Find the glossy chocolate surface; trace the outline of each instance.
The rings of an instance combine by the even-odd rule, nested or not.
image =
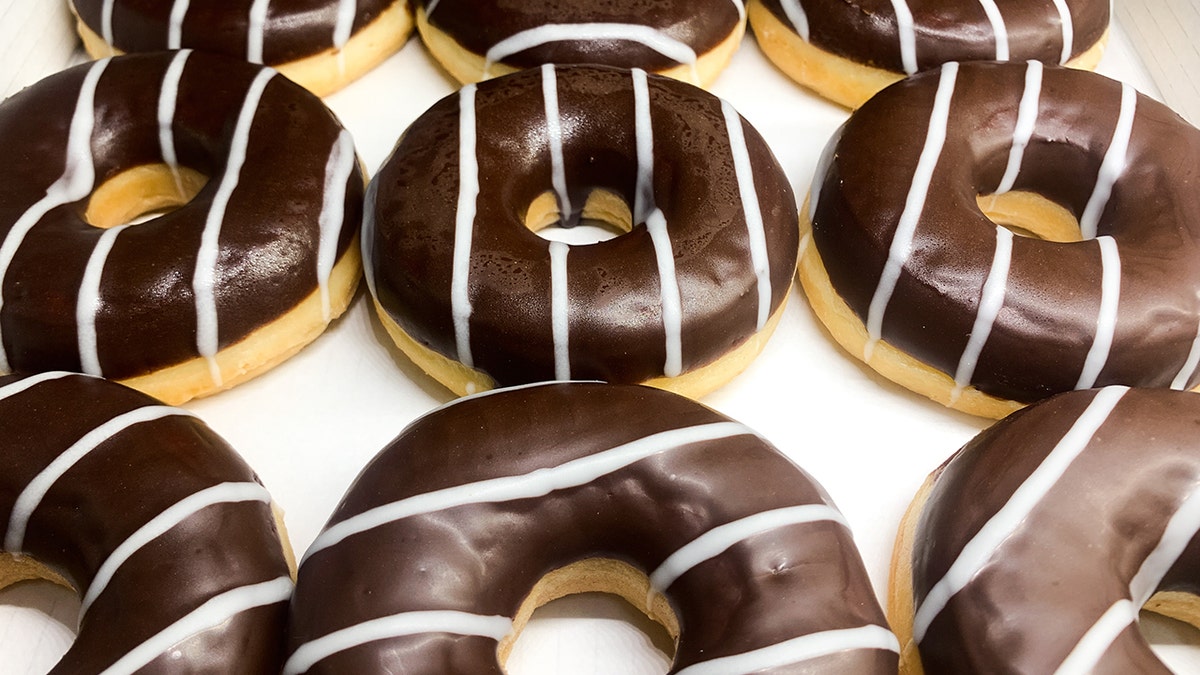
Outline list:
[[[1113,384],[1190,389],[1197,384],[1195,350],[1200,308],[1200,133],[1164,106],[1097,74],[1048,66],[1043,69],[1035,120],[1012,190],[1043,194],[1079,219],[1094,211],[1097,237],[1061,244],[1015,234],[1002,302],[968,384],[996,397],[1027,402],[1072,389]],[[911,249],[882,317],[882,339],[954,378],[976,322],[985,282],[993,268],[999,228],[979,211],[975,196],[995,193],[1010,162],[1021,100],[1026,97],[1027,64],[963,64],[957,71],[947,112],[949,124],[911,240]],[[907,199],[913,190],[915,172],[934,116],[931,112],[943,71],[930,71],[888,88],[850,117],[836,145],[826,174],[818,177],[812,237],[834,288],[861,320],[868,322]],[[1125,150],[1107,202],[1096,186],[1114,138]],[[1126,133],[1117,125],[1124,105]],[[1105,263],[1104,245],[1115,255]],[[1116,305],[1111,317],[1101,307]]]
[[[262,68],[200,51],[123,56],[70,69],[21,92],[0,105],[0,148],[8,160],[0,170],[0,237],[11,258],[3,274],[0,336],[12,371],[81,370],[80,305],[84,276],[106,232],[83,220],[91,190],[130,168],[167,162],[158,115],[165,102],[175,107],[167,127],[179,164],[208,176],[207,185],[185,206],[120,232],[103,262],[94,321],[99,373],[115,379],[141,375],[199,357],[197,330],[202,321],[193,283],[202,248],[212,254],[217,346],[223,349],[276,319],[319,288],[318,253],[330,155],[344,133],[339,123],[317,98],[277,74],[265,83],[257,109],[248,111],[248,134],[242,134],[237,123]],[[361,219],[362,177],[355,163],[346,182],[342,204],[332,205],[327,220],[335,225],[337,259],[348,250]],[[89,143],[68,151],[72,119],[94,119]],[[90,73],[99,73],[92,109],[81,104],[82,88]],[[183,62],[177,92],[164,88],[169,67]],[[65,196],[56,186],[65,175],[74,175],[78,193]],[[206,227],[219,233],[215,249],[201,247]],[[60,204],[35,218],[49,191]],[[230,161],[231,149],[244,147],[244,162],[237,167]],[[213,216],[217,202],[224,207],[223,218]],[[26,234],[15,225],[32,223]]]
[[[557,100],[569,222],[576,222],[588,194],[599,188],[621,195],[635,212],[632,232],[593,245],[571,246],[567,256],[570,378],[636,383],[663,374],[668,355],[666,334],[679,330],[683,371],[712,362],[760,329],[760,289],[767,289],[771,313],[784,302],[793,275],[798,243],[794,197],[787,179],[762,138],[736,113],[744,136],[764,231],[766,265],[762,279],[755,273],[751,236],[720,100],[697,88],[652,74],[647,80],[650,125],[639,121],[631,72],[588,66],[555,68]],[[528,205],[554,185],[544,92],[548,69],[525,71],[479,84],[474,96],[476,151],[465,159],[477,162],[480,189],[469,235],[469,330],[473,365],[503,385],[556,378],[550,244],[523,224]],[[412,124],[373,181],[368,199],[375,226],[365,258],[374,270],[375,297],[395,321],[417,341],[450,358],[459,357],[454,320],[454,257],[463,160],[459,93],[442,100]],[[679,294],[681,328],[664,316],[664,295],[653,236],[644,221],[654,207],[664,215]],[[652,135],[653,157],[645,182],[639,183],[638,125],[643,136]]]
[[[182,411],[130,425],[114,433],[104,432],[124,415],[156,410],[158,401],[127,388],[100,379],[63,373],[35,384],[15,376],[0,377],[0,521],[6,525],[6,553],[26,555],[58,572],[86,594],[104,565],[143,526],[186,498],[228,482],[266,495],[250,467],[206,425]],[[84,613],[75,642],[51,673],[99,673],[177,622],[188,623],[187,616],[214,597],[263,583],[275,585],[275,599],[234,613],[214,627],[203,626],[146,660],[148,672],[277,673],[281,662],[289,573],[268,499],[214,503],[187,516],[128,556]],[[13,549],[15,505],[28,499],[36,476],[42,482],[57,467],[66,467],[33,510],[22,541]],[[84,455],[79,449],[99,433],[100,443]]]
[[[302,563],[291,615],[291,651],[331,633],[382,617],[433,609],[509,619],[544,574],[579,560],[600,557],[624,561],[649,574],[683,546],[719,526],[774,509],[805,505],[830,512],[828,496],[811,478],[753,432],[690,400],[655,389],[594,383],[560,383],[517,388],[461,399],[414,422],[363,470]],[[890,637],[848,529],[830,519],[771,528],[750,535],[682,573],[665,591],[683,629],[672,672],[713,659],[750,652],[808,634],[832,652],[809,661],[781,663],[761,672],[896,672],[897,655],[887,648],[829,648],[841,639],[827,630],[854,629]],[[321,658],[308,673],[383,672],[401,667],[408,673],[500,673],[495,639],[425,631],[415,635],[374,640]],[[370,510],[407,499],[414,503],[442,497],[460,505],[392,520],[335,541],[331,536]],[[606,465],[619,445],[657,442],[662,444],[619,466]],[[545,496],[507,499],[503,487],[482,487],[505,482]],[[720,429],[705,440],[672,440],[701,428]],[[573,474],[573,468],[591,461],[609,468]],[[559,486],[541,491],[542,479]]]
[[[926,673],[1054,672],[1107,611],[1120,616],[1108,638],[1078,649],[1095,660],[1092,672],[1117,673],[1169,672],[1152,653],[1135,625],[1136,612],[1152,590],[1196,593],[1200,588],[1200,544],[1195,504],[1200,477],[1200,395],[1188,392],[1112,388],[1063,394],[1024,409],[980,434],[942,468],[923,512],[913,550],[914,601],[920,606],[972,540],[1004,506],[1020,523],[998,546],[988,545],[970,580],[935,616],[919,646]],[[1080,428],[1095,429],[1072,462],[1061,464],[1046,458],[1061,455],[1067,432],[1081,420]],[[1061,466],[1061,475],[1043,483],[1044,495],[1028,497],[1034,471],[1046,473],[1050,466]],[[1149,553],[1171,551],[1156,563]]]
[[[369,24],[398,0],[355,0],[349,3],[332,0],[271,0],[268,4],[250,0],[111,0],[111,45],[124,52],[146,52],[177,48],[190,48],[247,59],[252,33],[262,44],[261,63],[277,66],[335,48],[335,35],[341,12],[351,11],[352,32],[356,32]],[[77,15],[95,34],[105,37],[104,0],[71,0]],[[266,13],[261,25],[252,19],[252,9],[255,4],[265,5]],[[179,42],[173,45],[170,39],[173,28],[179,32]],[[173,19],[182,1],[186,10],[179,19]]]

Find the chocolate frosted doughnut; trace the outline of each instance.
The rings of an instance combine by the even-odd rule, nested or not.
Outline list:
[[[652,384],[695,395],[711,391],[745,367],[761,348],[780,315],[790,287],[798,239],[794,198],[788,182],[763,139],[726,103],[691,85],[644,73],[593,66],[544,67],[473,85],[441,101],[411,125],[369,187],[364,239],[369,280],[382,320],[402,350],[456,393],[547,379],[585,379]],[[531,231],[559,220],[569,224],[591,217],[617,224],[627,232],[607,241],[578,247],[546,240]]]
[[[4,553],[0,553],[0,587],[28,579],[49,579],[82,593],[81,616],[76,640],[51,673],[215,672],[276,673],[282,664],[287,603],[293,587],[289,567],[290,551],[285,552],[272,510],[270,497],[251,470],[223,440],[185,410],[160,405],[158,401],[120,385],[86,376],[55,372],[26,377],[0,377],[0,522],[4,523]]]
[[[802,226],[811,230],[800,266],[801,281],[819,316],[845,348],[893,380],[938,401],[972,413],[998,417],[1022,405],[1059,392],[1112,384],[1183,389],[1197,386],[1200,338],[1200,132],[1162,105],[1096,73],[1030,64],[951,64],[892,86],[856,112],[829,146],[816,175]],[[1020,235],[996,222],[1013,224]]]
[[[906,76],[952,61],[1035,61],[1094,70],[1108,38],[1110,3],[1106,0],[1033,0],[958,2],[931,0],[749,0],[749,19],[763,52],[789,76],[823,96],[848,107],[856,108],[878,91]]]
[[[903,522],[894,559],[889,615],[905,647],[903,661],[907,672],[952,673],[1137,673],[1166,672],[1135,626],[1141,607],[1196,624],[1200,567],[1200,396],[1193,393],[1116,387],[1063,394],[1024,409],[980,434],[928,478]]]
[[[407,0],[69,0],[85,47],[94,59],[129,52],[147,52],[188,48],[222,54],[273,67],[320,96],[331,93],[370,70],[403,45],[414,26]]]
[[[625,68],[637,67],[705,86],[712,83],[729,62],[739,46],[745,30],[746,16],[743,0],[667,0],[651,3],[629,0],[599,3],[582,0],[525,0],[519,3],[500,3],[477,0],[417,0],[416,25],[429,50],[456,79],[466,83],[548,63],[564,64],[600,64]]]
[[[232,385],[276,364],[316,337],[347,306],[360,274],[359,248],[355,243],[364,184],[350,136],[317,98],[269,69],[198,51],[120,56],[67,70],[21,92],[0,105],[0,146],[10,161],[0,166],[0,372],[79,371],[121,380],[173,404]],[[138,225],[124,225],[139,215],[178,205],[177,209]]]
[[[844,519],[815,482],[753,431],[685,398],[651,388],[578,382],[525,386],[461,399],[414,422],[364,469],[302,561],[291,612],[290,655],[283,673],[323,672],[500,673],[512,641],[536,606],[571,593],[599,590],[616,593],[665,626],[678,640],[672,673],[820,672],[895,673],[898,646],[882,617]]]

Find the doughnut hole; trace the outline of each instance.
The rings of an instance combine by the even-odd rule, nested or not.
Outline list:
[[[5,666],[5,672],[48,672],[68,650],[74,642],[81,600],[74,588],[61,576],[30,558],[0,554],[0,660]]]
[[[1016,235],[1050,241],[1068,243],[1082,240],[1078,219],[1063,206],[1037,193],[1024,191],[1015,191],[1002,194],[977,195],[977,203],[984,215],[998,225],[1006,228]]]
[[[555,193],[546,191],[537,197],[526,212],[525,221],[526,227],[544,239],[566,243],[570,245],[585,245],[609,240],[631,231],[633,226],[631,210],[627,202],[615,192],[598,188],[591,192],[582,209],[580,222],[576,225],[566,226]]]
[[[536,620],[579,617],[581,613],[590,618],[619,620],[626,624],[618,630],[594,631],[595,623],[581,621],[575,633],[562,636],[572,644],[584,646],[577,650],[580,663],[595,664],[596,655],[617,653],[611,663],[614,671],[629,667],[631,651],[642,661],[661,664],[661,670],[649,666],[638,673],[668,672],[680,631],[678,619],[663,594],[651,592],[649,580],[645,574],[627,563],[607,558],[593,558],[574,563],[548,573],[536,584],[518,610],[513,621],[514,631],[498,643],[497,656],[509,675],[527,675],[533,670],[524,668],[526,663],[536,663],[536,649],[531,651],[523,641],[516,650],[517,656],[510,665],[509,660],[531,618]],[[535,623],[529,633],[542,632],[542,625]],[[558,642],[555,652],[563,646]]]
[[[187,167],[179,167],[175,172],[168,164],[148,164],[126,170],[105,181],[93,191],[84,215],[85,220],[94,227],[105,229],[125,224],[141,222],[174,210],[190,202],[208,182],[208,176]]]

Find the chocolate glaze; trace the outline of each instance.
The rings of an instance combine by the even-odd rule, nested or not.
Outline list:
[[[179,26],[181,39],[179,44],[170,44],[171,19],[174,8],[180,1],[144,0],[114,0],[111,6],[112,46],[124,52],[156,51],[173,48],[191,48],[246,59],[250,34],[252,29],[250,18],[254,0],[191,0]],[[338,0],[271,0],[267,6],[266,18],[262,31],[262,63],[275,66],[294,61],[335,48],[335,28],[342,3]],[[353,12],[353,33],[363,28],[399,0],[354,0],[350,8]],[[71,0],[77,16],[96,34],[104,37],[104,0]]]
[[[52,208],[22,239],[14,227],[63,175],[68,161],[80,161],[79,175],[94,167],[93,187],[130,168],[166,162],[156,117],[161,97],[176,103],[170,126],[179,164],[209,176],[208,184],[185,206],[119,233],[104,264],[95,323],[100,373],[110,378],[126,378],[151,372],[198,357],[198,308],[192,284],[203,232],[229,165],[230,150],[241,140],[249,145],[221,223],[215,286],[219,348],[233,344],[277,318],[318,289],[319,223],[330,155],[337,142],[349,142],[336,118],[314,96],[278,75],[267,82],[247,136],[239,136],[235,125],[253,82],[263,68],[197,51],[123,56],[67,70],[21,92],[0,105],[0,139],[8,160],[0,170],[0,234],[5,246],[16,246],[3,277],[0,333],[11,371],[82,370],[77,308],[83,275],[104,231],[83,220],[90,193]],[[339,260],[349,249],[361,217],[363,177],[355,163],[346,181],[344,202],[332,211]],[[96,87],[89,157],[67,153],[71,125],[87,74],[102,68]],[[162,97],[165,76],[171,63],[184,63],[176,97]]]
[[[625,561],[649,574],[674,552],[718,526],[770,510],[803,505],[833,512],[821,487],[755,433],[690,400],[651,388],[593,383],[561,383],[522,387],[461,399],[414,422],[363,470],[302,562],[291,613],[289,673],[300,672],[311,643],[325,635],[381,617],[425,610],[449,610],[509,620],[542,575],[576,561],[599,557]],[[759,531],[685,571],[664,590],[683,627],[672,672],[713,659],[745,653],[802,636],[840,629],[863,629],[892,646],[829,648],[839,640],[832,634],[813,636],[832,653],[807,663],[781,661],[764,672],[896,672],[897,655],[848,529],[834,520],[818,520]],[[308,672],[381,672],[402,666],[409,673],[500,673],[495,639],[429,632],[377,640],[319,658]],[[705,440],[665,440],[642,458],[530,498],[471,488],[461,505],[395,519],[346,536],[360,514],[405,499],[420,501],[476,483],[507,477],[525,490],[554,475],[564,464],[600,461],[606,451],[661,434],[686,433],[715,424],[721,427]]]
[[[986,548],[986,559],[934,617],[918,646],[926,673],[1054,672],[1101,616],[1121,600],[1133,601],[1116,625],[1115,639],[1087,651],[1096,660],[1095,672],[1166,672],[1136,628],[1136,611],[1154,590],[1196,593],[1200,583],[1200,541],[1195,536],[1200,519],[1188,515],[1184,500],[1195,500],[1200,479],[1200,396],[1189,392],[1116,388],[1066,393],[1026,408],[980,434],[938,471],[936,483],[921,516],[913,550],[914,601],[921,606],[967,544],[1008,501],[1019,505],[1020,523],[998,546]],[[1053,463],[1045,460],[1081,418],[1089,429],[1095,428],[1078,455],[1039,498],[1013,497],[1034,471]],[[1156,547],[1173,551],[1160,564],[1145,561]],[[1177,514],[1178,533],[1164,539],[1167,524]],[[1130,584],[1142,569],[1146,587],[1132,590]]]
[[[1023,61],[1032,59],[1051,64],[1060,64],[1081,54],[1103,37],[1110,22],[1110,4],[1103,0],[1065,0],[1070,16],[1070,27],[1065,24],[1052,0],[996,3],[1004,25],[1008,52],[1007,60],[997,49],[997,32],[981,2],[962,2],[955,0],[907,0],[906,5],[912,15],[912,32],[917,70],[930,69],[948,61],[987,60]],[[782,24],[799,32],[783,7],[784,2],[798,4],[807,21],[808,33],[805,39],[818,48],[856,62],[899,73],[908,72],[902,54],[902,39],[893,0],[754,0],[762,3]],[[1064,42],[1069,34],[1070,43],[1064,57]]]
[[[1061,391],[1115,383],[1155,387],[1192,388],[1198,383],[1194,353],[1200,318],[1200,133],[1162,105],[1100,75],[1045,66],[1032,133],[1012,189],[1040,193],[1086,221],[1089,203],[1098,204],[1097,237],[1074,243],[1056,243],[1015,235],[1003,302],[968,384],[1000,398],[1029,402]],[[958,69],[948,111],[949,127],[913,237],[912,250],[882,317],[882,339],[952,377],[967,346],[997,247],[997,228],[976,206],[976,195],[995,193],[1009,164],[1020,103],[1031,66],[1024,64],[964,64]],[[835,146],[827,172],[815,180],[813,240],[836,291],[866,324],[930,126],[931,108],[944,73],[932,70],[890,87],[851,116]],[[1114,138],[1123,139],[1117,124],[1124,98],[1131,127],[1125,161],[1106,202],[1096,194],[1102,165]],[[1120,266],[1107,265],[1118,286],[1116,324],[1103,320],[1102,247],[1113,246]],[[1094,383],[1084,376],[1091,352],[1098,352]],[[1102,336],[1107,326],[1114,334],[1106,360]]]
[[[106,439],[74,462],[50,486],[32,512],[24,537],[13,547],[15,504],[32,490],[30,482],[70,456],[66,451],[123,415],[157,409],[159,402],[126,387],[91,377],[58,373],[26,379],[14,376],[0,377],[0,520],[6,527],[6,553],[29,556],[59,573],[86,595],[105,563],[137,530],[173,505],[214,486],[231,483],[260,494],[259,499],[213,503],[191,513],[129,556],[83,614],[75,642],[51,673],[98,673],[216,596],[265,583],[274,590],[215,627],[199,626],[145,661],[150,672],[278,673],[283,654],[283,634],[290,578],[269,501],[253,472],[234,451],[204,424],[180,409],[100,437]]]
[[[665,215],[682,305],[682,371],[710,363],[758,331],[760,282],[753,269],[751,241],[720,100],[690,85],[650,75],[648,85],[654,149],[652,179],[642,184],[645,205],[631,232],[597,244],[570,247],[568,256],[570,377],[635,383],[663,374],[667,353],[660,273],[645,215],[654,205]],[[526,71],[483,83],[474,92],[480,190],[472,223],[469,264],[470,346],[474,365],[502,385],[556,378],[549,242],[524,226],[525,211],[537,196],[554,188],[543,91],[544,77],[555,76],[570,222],[576,222],[587,196],[596,188],[616,192],[637,212],[639,181],[634,83],[629,71],[586,66]],[[461,186],[460,94],[445,98],[412,124],[372,183],[368,200],[374,232],[365,234],[365,258],[374,270],[373,290],[379,303],[410,336],[441,354],[464,361],[456,345],[453,296],[456,217]],[[786,299],[798,247],[794,194],[764,140],[738,116],[746,142],[769,252],[769,308],[772,313]]]
[[[649,27],[663,36],[687,45],[699,56],[707,53],[729,37],[745,20],[742,0],[623,0],[618,2],[598,3],[585,0],[527,0],[517,3],[481,2],[477,0],[420,0],[417,5],[428,14],[429,23],[452,38],[470,52],[484,56],[496,44],[517,34],[549,24],[607,23]],[[622,67],[640,67],[654,71],[664,70],[682,63],[641,43],[630,40],[594,40],[576,39],[548,42],[519,51],[499,61],[516,68],[525,68],[547,63],[594,63]]]

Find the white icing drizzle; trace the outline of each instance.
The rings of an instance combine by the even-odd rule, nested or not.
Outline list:
[[[726,101],[722,100],[721,104],[732,151],[732,156],[747,228],[751,262],[757,278],[758,309],[756,330],[762,330],[770,317],[772,293],[767,243],[759,198],[755,184],[749,151],[745,140],[740,114]]]
[[[95,121],[94,100],[98,82],[110,59],[102,59],[95,62],[88,70],[83,80],[70,125],[66,147],[65,165],[63,174],[47,188],[45,195],[26,210],[9,229],[0,246],[0,311],[3,307],[3,287],[5,278],[14,257],[29,231],[50,211],[59,206],[85,198],[93,190],[95,178],[91,141]],[[0,372],[8,372],[10,367],[3,341],[0,335]]]
[[[254,501],[269,504],[272,498],[263,486],[252,482],[226,482],[201,490],[179,501],[140,527],[116,548],[102,563],[82,599],[79,615],[81,619],[106,588],[119,568],[135,553],[151,542],[202,510],[215,505]]]
[[[838,629],[813,633],[740,654],[717,658],[692,665],[679,671],[677,675],[740,675],[784,666],[844,651],[871,649],[900,653],[899,642],[892,632],[879,625],[869,624],[858,628]]]
[[[868,338],[864,351],[864,360],[869,362],[876,343],[881,339],[883,318],[903,268],[912,252],[914,234],[924,207],[933,174],[945,141],[951,100],[955,88],[958,66],[954,61],[942,65],[938,88],[936,92],[926,139],[917,163],[912,182],[889,249],[889,255],[869,307],[867,324]]]
[[[173,124],[176,111],[180,81],[191,50],[181,50],[173,58],[166,71],[160,92],[157,109],[160,151],[164,160],[171,172],[179,198],[183,199],[185,194],[181,179],[173,131]]]
[[[1055,671],[1055,675],[1087,675],[1092,672],[1105,652],[1120,633],[1124,631],[1132,622],[1138,610],[1130,600],[1122,599],[1110,606],[1099,619],[1083,636]]]
[[[267,16],[269,0],[254,0],[249,11],[247,33],[247,61],[257,64],[263,64],[263,48],[265,37],[265,27]]]
[[[207,360],[213,384],[221,387],[222,377],[215,357],[219,349],[218,319],[214,287],[219,254],[219,240],[226,209],[229,201],[240,180],[240,173],[245,160],[252,123],[264,90],[276,71],[264,68],[257,75],[250,86],[237,120],[225,170],[212,202],[201,238],[193,280],[197,317],[197,347],[199,355]]]
[[[512,621],[508,617],[480,615],[451,610],[425,610],[400,613],[371,620],[341,629],[299,646],[286,661],[283,670],[283,675],[298,675],[307,671],[317,663],[334,654],[375,641],[404,636],[431,633],[447,633],[457,635],[484,637],[498,641],[512,632]]]
[[[1059,15],[1062,29],[1062,49],[1059,64],[1061,65],[1065,64],[1070,60],[1073,49],[1073,34],[1074,32],[1072,16],[1069,8],[1065,0],[1053,0],[1053,3]]]
[[[1200,326],[1198,326],[1198,330],[1188,355],[1183,365],[1171,384],[1170,388],[1176,390],[1182,390],[1187,388],[1187,384],[1200,362]]]
[[[326,166],[322,208],[318,218],[319,228],[319,238],[317,262],[317,278],[321,300],[323,321],[327,323],[332,319],[329,282],[336,260],[338,243],[344,220],[346,190],[357,158],[351,133],[343,129],[333,144]]]
[[[829,521],[837,523],[849,529],[849,525],[836,509],[825,504],[806,504],[761,512],[713,528],[682,547],[663,561],[649,576],[651,587],[659,592],[664,592],[682,575],[697,565],[722,553],[734,545],[752,536],[790,525]]]
[[[1020,171],[1024,153],[1032,136],[1037,119],[1042,84],[1043,66],[1039,61],[1032,60],[1027,62],[1024,87],[1018,110],[1018,115],[1006,170],[994,194],[1004,194],[1011,190]]]
[[[294,588],[290,577],[283,576],[272,580],[233,589],[212,597],[194,610],[147,640],[123,656],[111,666],[102,671],[100,675],[131,675],[141,669],[173,646],[193,636],[218,627],[244,612],[255,608],[288,601]]]
[[[1093,387],[1108,359],[1116,328],[1121,281],[1121,264],[1116,241],[1111,236],[1102,236],[1095,239],[1100,248],[1102,276],[1100,308],[1098,314],[1096,332],[1075,389],[1085,389]]]
[[[996,243],[992,264],[981,291],[981,297],[973,326],[966,346],[960,358],[955,375],[955,385],[950,396],[951,405],[959,399],[963,390],[970,384],[977,366],[979,357],[993,327],[1003,303],[1012,256],[1013,235],[1007,228],[996,226]]]
[[[114,4],[116,0],[104,0],[101,6],[101,35],[105,42],[111,47],[114,41],[113,20]]]
[[[474,367],[473,357],[470,345],[470,318],[472,307],[469,295],[470,258],[479,189],[478,162],[476,151],[476,137],[475,84],[469,84],[460,89],[459,160],[459,190],[455,224],[451,287],[451,305],[456,341],[458,360],[469,369]]]
[[[30,376],[24,378],[4,386],[0,387],[0,401],[23,392],[37,385],[47,381],[51,381],[79,374],[63,371],[49,371]]]
[[[746,10],[745,5],[743,0],[732,0],[735,7],[738,12],[740,21],[744,21],[746,17]]]
[[[780,0],[780,5],[788,19],[797,33],[806,43],[809,39],[810,29],[806,13],[798,0]]]
[[[916,610],[913,623],[914,637],[918,643],[923,639],[932,622],[954,596],[968,584],[1055,485],[1075,459],[1086,449],[1094,435],[1107,419],[1129,387],[1113,386],[1098,391],[1088,406],[1041,463],[1015,491],[1005,504],[986,522],[963,548],[944,576],[934,584]]]
[[[4,542],[5,550],[11,553],[21,553],[28,521],[48,491],[61,476],[101,444],[133,426],[172,416],[193,416],[190,412],[169,406],[149,405],[118,415],[88,432],[59,455],[31,480],[16,499],[10,516]]]
[[[561,217],[565,220],[572,214],[573,209],[567,187],[563,154],[563,141],[555,66],[551,64],[544,64],[541,69],[547,131],[547,137],[552,169],[552,183],[558,198]]]
[[[696,71],[697,54],[686,44],[674,39],[655,29],[645,25],[618,23],[578,23],[574,24],[546,24],[516,33],[494,44],[485,54],[483,77],[488,79],[492,65],[514,54],[551,42],[574,41],[581,42],[615,40],[637,42],[680,64],[691,66],[693,82],[700,80]]]
[[[682,373],[682,348],[681,344],[682,322],[682,299],[675,267],[673,249],[664,214],[657,208],[646,218],[646,227],[650,235],[654,249],[660,280],[660,291],[665,338],[665,351],[664,376],[675,377]]]
[[[169,17],[168,30],[168,49],[180,49],[182,45],[182,26],[189,6],[190,0],[174,0]]]
[[[374,264],[375,235],[376,225],[375,208],[378,190],[378,181],[372,179],[367,186],[365,195],[360,237],[360,246],[364,277],[372,298],[377,298],[376,284]]]
[[[1127,162],[1127,152],[1136,110],[1137,90],[1123,82],[1120,109],[1114,133],[1099,170],[1093,192],[1080,219],[1080,229],[1084,239],[1095,239],[1099,221],[1108,203],[1113,186],[1124,170]]]
[[[424,11],[427,19],[435,10],[440,1],[441,0],[428,0]]]
[[[372,508],[329,527],[316,538],[305,555],[305,560],[351,536],[412,516],[440,511],[460,506],[536,498],[558,490],[585,485],[641,460],[688,445],[746,435],[754,435],[753,431],[735,422],[720,422],[673,429],[654,434],[556,466],[539,469],[526,474],[499,477],[446,488],[410,497]]]
[[[890,0],[896,16],[897,28],[902,63],[905,73],[911,75],[918,71],[918,65],[916,53],[916,35],[913,16],[906,0]]]
[[[995,44],[995,60],[1000,61],[1008,61],[1010,57],[1008,34],[1004,20],[999,8],[994,0],[979,0],[982,7],[993,29]]]
[[[332,38],[335,49],[340,50],[347,44],[353,32],[353,25],[357,12],[357,0],[338,0],[337,7],[337,14]]]
[[[129,225],[120,225],[106,230],[101,234],[86,265],[80,287],[76,305],[77,338],[81,367],[84,373],[95,376],[103,376],[98,350],[96,318],[101,306],[101,284],[105,263],[117,237]]]
[[[569,343],[569,281],[567,260],[570,246],[562,242],[550,241],[549,248],[551,279],[551,310],[555,365],[555,380],[570,380],[571,374]]]
[[[632,216],[634,224],[643,222],[655,208],[655,201],[653,184],[654,168],[654,148],[651,109],[647,75],[643,69],[633,68],[631,73],[634,98],[636,155],[638,168],[636,178]]]

